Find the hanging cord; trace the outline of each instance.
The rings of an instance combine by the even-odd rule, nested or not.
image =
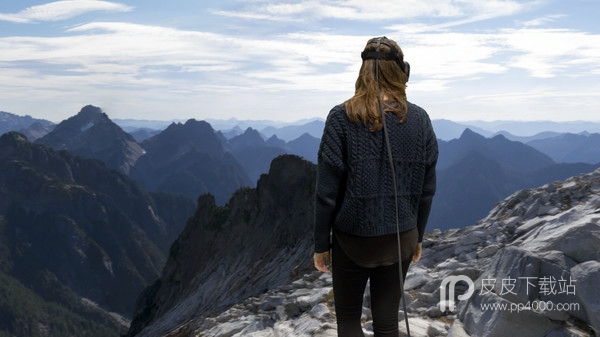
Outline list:
[[[404,293],[404,282],[401,251],[400,229],[398,215],[398,204],[397,185],[395,169],[387,127],[384,108],[381,96],[379,82],[379,59],[376,59],[376,71],[377,89],[379,106],[381,113],[385,140],[392,178],[394,190],[395,209],[397,234],[397,242],[399,262],[399,270],[400,290],[404,312],[404,316],[407,332],[407,337],[411,337],[408,319],[407,308]],[[377,47],[377,51],[378,53],[381,41],[381,38]]]

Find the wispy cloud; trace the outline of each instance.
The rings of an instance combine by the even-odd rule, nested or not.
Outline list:
[[[294,34],[274,38],[252,39],[243,36],[235,37],[215,33],[183,30],[165,27],[116,22],[95,22],[71,28],[69,32],[78,34],[60,37],[18,37],[0,38],[0,48],[12,52],[0,54],[0,62],[21,64],[25,62],[51,65],[66,76],[101,74],[111,82],[110,75],[118,76],[120,83],[139,83],[140,78],[159,78],[164,74],[175,78],[170,83],[178,82],[177,77],[191,77],[195,80],[201,79],[218,83],[227,83],[231,90],[240,90],[264,88],[289,90],[294,89],[314,89],[317,82],[324,89],[336,90],[336,86],[330,84],[342,73],[347,75],[348,67],[357,65],[356,56],[347,49],[350,39],[359,49],[364,38],[348,37],[333,37],[322,35],[305,36]],[[39,66],[40,72],[48,71],[50,67]],[[121,76],[131,76],[128,81]]]
[[[557,20],[565,17],[567,15],[561,14],[553,14],[555,15],[550,15],[542,17],[537,18],[530,20],[522,22],[521,23],[524,27],[529,28],[542,26],[553,22]]]
[[[116,3],[106,1],[88,0],[65,0],[63,1],[57,1],[41,5],[29,7],[17,13],[0,13],[0,21],[7,21],[17,23],[32,23],[44,21],[59,21],[68,19],[90,12],[99,11],[122,12],[130,11],[132,7]]]
[[[262,39],[243,36],[228,36],[222,34],[118,22],[95,22],[71,28],[69,32],[78,34],[61,37],[14,37],[0,38],[0,48],[12,52],[0,54],[0,62],[36,62],[42,64],[61,65],[63,71],[71,75],[100,74],[112,74],[120,76],[131,76],[131,83],[139,83],[139,77],[159,77],[167,73],[175,76],[187,74],[237,83],[241,89],[251,84],[253,88],[262,87],[289,89],[314,89],[316,82],[321,90],[337,90],[339,79],[344,78],[352,83],[359,65],[357,54],[369,37],[306,33],[291,33]],[[423,87],[418,81],[434,81],[436,90],[443,90],[449,83],[485,75],[506,73],[515,69],[523,69],[535,77],[546,78],[562,74],[587,76],[600,71],[600,35],[562,29],[507,29],[494,33],[467,32],[463,33],[439,32],[418,33],[391,32],[390,36],[402,36],[401,44],[413,68],[415,88]]]
[[[571,76],[592,75],[600,70],[600,35],[564,29],[519,29],[515,30],[507,30],[500,34],[508,51],[512,51],[515,55],[508,59],[510,67],[525,69],[534,77],[547,78],[559,75]]]
[[[283,21],[303,19],[310,20],[340,19],[364,21],[406,19],[423,17],[444,18],[477,17],[481,16],[490,17],[497,17],[515,14],[531,6],[535,1],[523,3],[512,0],[491,0],[487,1],[473,0],[458,1],[448,0],[435,0],[431,1],[411,0],[400,1],[392,0],[369,1],[357,0],[325,0],[321,1],[307,0],[301,0],[290,3],[275,3],[253,2],[245,8],[236,11],[220,10],[213,10],[214,14],[245,19],[253,19]]]

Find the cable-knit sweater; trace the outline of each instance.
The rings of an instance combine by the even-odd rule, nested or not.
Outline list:
[[[318,168],[316,190],[315,217],[315,252],[320,253],[330,249],[331,233],[332,228],[357,236],[372,237],[396,233],[396,212],[392,178],[383,130],[372,132],[368,130],[370,126],[351,122],[348,118],[343,103],[332,109],[327,118],[318,153]],[[435,168],[438,156],[437,140],[429,117],[425,110],[407,101],[408,109],[406,120],[402,123],[398,123],[398,119],[393,113],[385,113],[396,175],[397,187],[399,228],[401,233],[417,226],[421,243],[431,207],[432,199],[436,189],[436,177]]]

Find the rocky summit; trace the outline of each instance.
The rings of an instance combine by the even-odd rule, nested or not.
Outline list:
[[[98,107],[87,105],[81,109],[79,113],[61,122],[49,133],[37,139],[36,143],[48,146],[58,150],[67,150],[81,157],[99,159],[111,168],[127,174],[144,151],[131,135],[124,131],[116,124]]]
[[[516,193],[496,205],[486,217],[473,226],[445,231],[433,230],[425,236],[422,260],[410,267],[405,286],[405,296],[411,336],[449,336],[456,337],[509,336],[548,337],[598,336],[600,332],[600,296],[598,285],[600,272],[600,170]],[[333,308],[331,276],[314,271],[306,271],[291,281],[252,295],[224,309],[190,316],[185,321],[166,314],[140,331],[138,336],[198,337],[219,336],[336,336],[335,312]],[[366,336],[373,336],[368,290],[364,300],[363,327]],[[406,336],[403,310],[399,310],[401,336]],[[221,289],[212,288],[212,292],[228,293],[228,283],[224,282]],[[309,248],[303,252],[307,264],[311,263],[312,253]],[[245,271],[250,275],[261,266],[258,262]],[[186,298],[197,298],[192,291]]]

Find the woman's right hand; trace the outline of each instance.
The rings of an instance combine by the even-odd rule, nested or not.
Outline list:
[[[314,258],[313,256],[315,268],[320,271],[326,273],[331,273],[331,272],[327,267],[327,265],[329,265],[331,261],[330,257],[330,253],[331,252],[328,251],[321,253],[314,253]]]
[[[413,255],[413,257],[411,262],[414,263],[418,262],[420,260],[422,251],[422,242],[419,242]]]

